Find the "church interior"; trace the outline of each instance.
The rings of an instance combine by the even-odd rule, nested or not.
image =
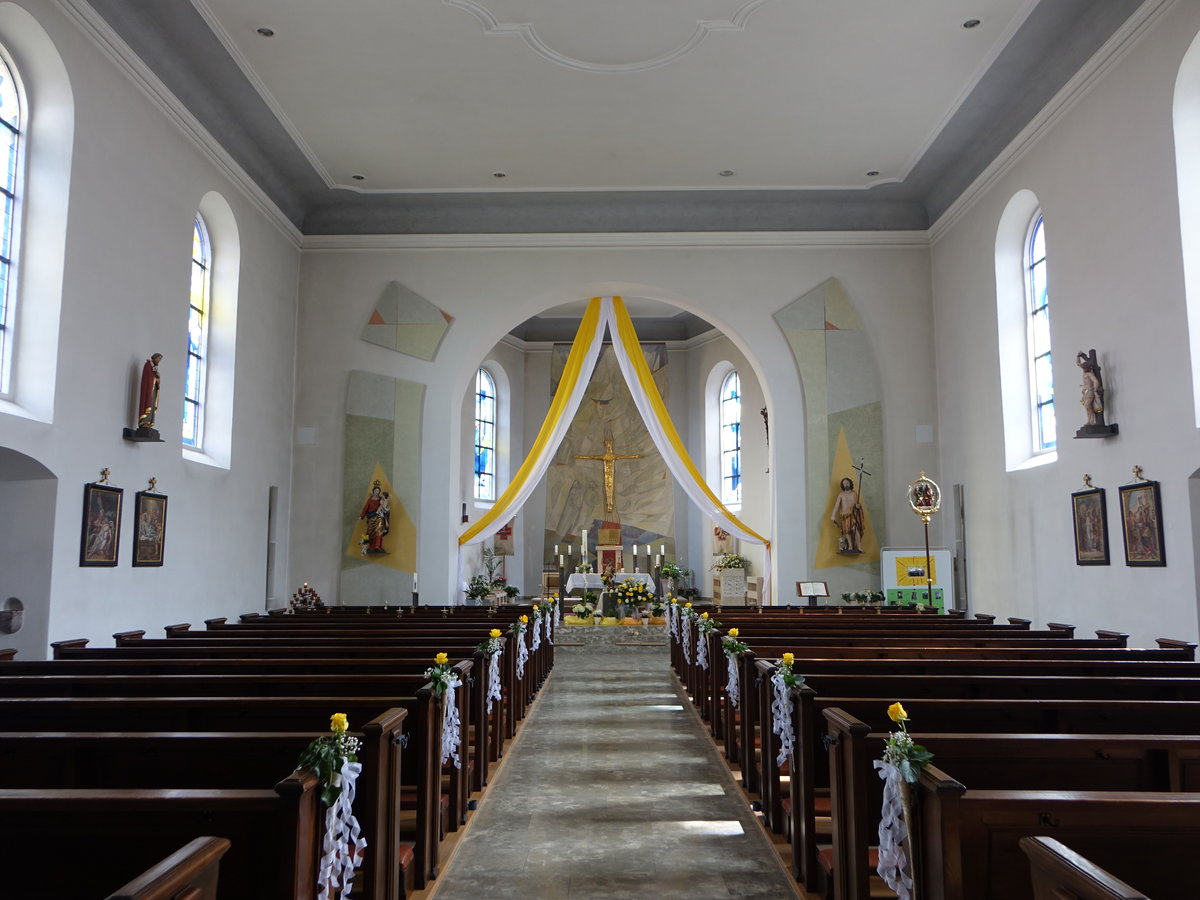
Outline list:
[[[51,659],[56,641],[112,648],[118,633],[286,609],[318,597],[324,607],[480,609],[565,594],[571,576],[662,577],[666,564],[678,597],[766,615],[778,607],[861,605],[864,595],[1028,623],[1126,635],[1130,649],[1200,640],[1200,5],[1182,0],[1013,0],[811,3],[729,0],[658,4],[475,0],[347,6],[307,0],[8,0],[0,3],[0,133],[9,148],[0,244],[0,643],[22,662]]]

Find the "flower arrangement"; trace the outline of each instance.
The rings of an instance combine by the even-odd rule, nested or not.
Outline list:
[[[790,687],[797,686],[804,683],[804,676],[796,674],[793,670],[794,660],[794,654],[790,652],[785,652],[776,667],[776,672],[782,676],[784,683]]]
[[[666,578],[678,579],[690,576],[693,574],[691,570],[683,568],[675,563],[665,562],[661,566],[659,571],[661,577]]]
[[[721,639],[722,648],[726,656],[731,657],[736,654],[744,652],[748,649],[748,645],[739,640],[739,629],[736,627],[731,627]]]
[[[314,771],[322,785],[321,800],[331,807],[341,792],[340,780],[335,780],[335,776],[341,770],[343,757],[350,762],[357,762],[357,753],[361,745],[358,739],[348,735],[348,720],[344,713],[334,713],[330,721],[330,734],[314,739],[301,754],[297,767]]]
[[[885,594],[881,591],[857,591],[855,592],[843,592],[841,596],[843,600],[848,603],[882,603],[885,599]]]
[[[720,627],[721,623],[716,620],[711,618],[708,612],[704,612],[699,614],[697,625],[698,630],[702,635],[706,636],[714,629]]]
[[[492,587],[490,579],[482,575],[477,575],[472,577],[468,583],[466,591],[468,597],[477,600],[481,600],[489,595],[492,591]]]
[[[522,614],[517,621],[513,622],[510,632],[518,636],[522,634],[526,631],[528,625],[529,619],[528,615]]]
[[[890,719],[900,726],[900,730],[893,732],[885,743],[884,762],[894,765],[907,783],[917,782],[921,771],[932,759],[934,755],[913,741],[907,730],[908,715],[899,701],[889,706],[887,712]]]
[[[661,617],[666,607],[668,601],[655,595],[650,601],[650,611],[652,616],[657,617]],[[674,602],[674,598],[669,598],[669,602]]]
[[[731,553],[724,554],[713,564],[712,569],[718,571],[722,571],[728,569],[749,569],[749,562],[742,555]]]
[[[577,568],[577,572],[583,574],[589,574],[593,572],[592,564],[586,562],[582,562]]]
[[[542,619],[545,613],[541,607],[539,602],[534,602],[531,607],[532,613],[535,621]]]
[[[503,589],[507,597],[511,600],[519,596],[520,594],[520,588],[513,585],[505,585]]]
[[[684,603],[681,612],[683,616],[689,619],[695,618],[698,614],[693,608],[692,603],[689,601]]]
[[[643,582],[628,580],[619,583],[614,590],[615,602],[624,605],[635,605],[649,601],[654,597],[653,593]]]
[[[497,628],[492,628],[489,633],[488,639],[480,643],[476,649],[484,654],[489,656],[500,651],[503,643],[501,630]]]
[[[577,618],[586,619],[592,617],[595,611],[595,603],[585,598],[572,607],[572,612]]]
[[[434,665],[426,670],[425,675],[432,682],[435,694],[440,695],[445,692],[449,683],[454,677],[447,653],[439,652],[434,659]]]

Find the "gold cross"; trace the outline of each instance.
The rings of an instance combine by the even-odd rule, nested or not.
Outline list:
[[[583,459],[602,460],[604,469],[605,511],[611,513],[614,509],[615,479],[615,461],[619,459],[633,459],[642,458],[639,454],[629,455],[617,454],[613,452],[613,439],[607,437],[604,441],[605,453],[598,455],[576,455],[575,459]]]
[[[1142,477],[1143,468],[1139,465],[1135,465],[1132,470],[1136,480],[1141,481],[1147,480]]]
[[[156,493],[157,479],[156,477],[151,477],[149,480],[149,493]]]

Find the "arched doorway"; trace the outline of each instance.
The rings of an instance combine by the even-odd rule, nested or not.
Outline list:
[[[0,648],[16,648],[20,659],[42,659],[46,656],[50,606],[57,477],[36,459],[11,449],[0,447],[0,507],[6,511],[0,522],[0,610],[8,613],[3,618],[4,632],[0,632]]]

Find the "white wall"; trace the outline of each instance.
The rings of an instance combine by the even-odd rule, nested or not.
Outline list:
[[[54,640],[85,636],[104,644],[113,631],[144,627],[155,634],[165,624],[264,608],[268,486],[279,485],[282,522],[288,517],[298,251],[295,239],[284,234],[144,93],[132,84],[86,34],[47,0],[23,3],[41,25],[66,64],[75,101],[74,149],[53,418],[49,424],[0,412],[0,443],[38,460],[58,477],[49,637]],[[181,410],[192,220],[204,194],[216,190],[230,203],[240,231],[242,267],[238,309],[237,386],[233,419],[232,463],[228,469],[183,461],[177,422]],[[107,466],[114,484],[126,489],[120,564],[115,568],[80,568],[78,564],[83,483],[96,480]],[[132,569],[130,565],[133,496],[153,476],[169,499],[164,567]],[[129,422],[131,375],[153,351],[164,353],[159,421],[165,444],[132,444],[120,435]]]
[[[1176,4],[1126,55],[1020,157],[1003,168],[969,205],[935,226],[932,265],[941,448],[940,483],[965,483],[973,608],[1035,619],[1074,622],[1085,632],[1104,627],[1131,632],[1133,645],[1145,646],[1159,635],[1197,640],[1195,553],[1188,485],[1200,454],[1193,408],[1171,118],[1175,80],[1183,54],[1200,29],[1200,5]],[[1010,197],[1025,188],[1039,197],[1046,220],[1059,439],[1057,463],[1006,473],[1000,397],[994,257],[997,224]],[[1126,568],[1118,515],[1118,486],[1131,481],[1135,463],[1162,485],[1167,568]],[[1107,491],[1112,566],[1080,568],[1074,564],[1070,493],[1082,488],[1085,472]],[[1084,423],[1074,354],[1094,347],[1098,351],[1109,396],[1107,421],[1120,423],[1120,436],[1107,440],[1074,440],[1074,430]]]
[[[831,276],[839,277],[858,305],[865,323],[888,346],[909,347],[931,329],[927,250],[922,238],[862,235],[837,236],[838,245],[828,246],[829,236],[730,237],[722,247],[713,236],[661,240],[651,247],[643,236],[580,238],[582,246],[549,248],[537,237],[307,239],[302,266],[296,425],[316,428],[316,443],[297,449],[292,531],[292,582],[308,581],[331,597],[344,536],[337,534],[341,431],[347,371],[357,368],[426,383],[428,390],[423,427],[423,497],[419,555],[423,602],[442,603],[449,598],[455,578],[453,545],[459,527],[462,444],[461,417],[444,411],[459,411],[477,365],[510,328],[550,306],[598,295],[621,294],[659,298],[696,313],[716,325],[758,373],[764,399],[747,412],[751,436],[759,405],[772,407],[771,490],[776,501],[777,582],[786,586],[807,576],[805,529],[802,398],[793,358],[771,314]],[[908,483],[919,468],[931,469],[928,445],[917,447],[912,423],[932,421],[935,392],[932,366],[925,357],[903,350],[881,359],[891,483]],[[398,280],[456,318],[433,363],[422,361],[360,341],[359,335],[377,297],[390,280]],[[921,532],[898,501],[886,511],[898,541],[917,542]],[[533,384],[545,383],[542,362],[531,359],[526,374]],[[769,514],[746,524],[771,532]],[[765,459],[747,463],[765,470]],[[526,433],[539,425],[526,418]]]

